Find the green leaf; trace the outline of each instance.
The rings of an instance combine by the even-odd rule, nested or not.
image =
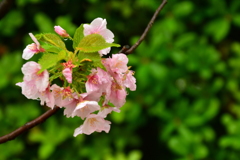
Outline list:
[[[46,33],[44,34],[40,34],[35,36],[38,40],[44,42],[55,46],[63,49],[67,49],[66,48],[65,44],[60,37],[55,34],[50,33]]]
[[[40,73],[45,70],[50,68],[56,65],[58,62],[59,61],[65,58],[66,56],[66,52],[63,50],[57,54],[47,53],[43,54],[43,55],[38,62],[41,66],[42,67],[40,71],[38,72]]]
[[[101,61],[101,57],[98,52],[89,53],[85,53],[81,52],[78,54],[78,56],[80,63],[84,62],[85,61],[93,62],[93,66],[95,67],[99,67],[103,69],[105,68],[102,63]]]
[[[205,29],[206,33],[207,33],[212,36],[215,41],[215,42],[219,42],[220,41],[224,38],[225,38],[229,31],[230,27],[230,23],[227,19],[221,18],[222,19],[217,19],[212,21],[207,25]]]
[[[62,49],[58,47],[47,44],[45,44],[41,46],[45,49],[46,52],[57,53],[58,53],[63,50],[64,49]]]
[[[73,39],[73,48],[75,49],[78,45],[80,41],[84,38],[83,30],[84,28],[83,29],[83,24],[82,24],[76,29]]]
[[[86,53],[95,52],[96,52],[103,49],[110,47],[120,47],[120,45],[112,43],[107,43],[103,37],[101,35],[97,34],[90,34],[92,35],[85,36],[80,42],[77,47],[77,50],[79,50]]]
[[[233,15],[233,22],[236,26],[240,26],[240,14],[237,14]]]

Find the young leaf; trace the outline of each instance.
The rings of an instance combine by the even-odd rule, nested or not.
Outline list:
[[[96,52],[103,49],[110,47],[120,47],[120,45],[113,43],[107,43],[105,40],[101,35],[97,34],[91,34],[89,35],[84,37],[80,42],[76,48],[81,51],[86,53],[95,52]]]
[[[73,39],[73,48],[75,49],[78,45],[80,41],[81,41],[84,36],[83,31],[84,27],[83,29],[83,24],[82,24],[76,29]]]
[[[50,68],[56,65],[59,61],[64,59],[66,56],[66,52],[63,50],[57,54],[48,53],[48,52],[44,54],[43,55],[38,62],[41,66],[41,70],[38,72],[40,73],[45,70]]]
[[[60,37],[55,34],[49,33],[44,33],[46,34],[36,35],[36,38],[41,41],[55,46],[63,49],[67,49],[66,48],[65,44]]]
[[[42,47],[44,48],[46,52],[57,53],[58,53],[64,49],[61,49],[61,48],[51,45],[47,44],[43,44]]]
[[[86,53],[88,54],[81,52],[78,54],[78,56],[80,63],[85,62],[83,61],[93,62],[92,66],[93,65],[95,67],[99,67],[103,69],[105,68],[102,63],[101,60],[101,55],[100,57],[99,53],[95,52],[91,53]]]

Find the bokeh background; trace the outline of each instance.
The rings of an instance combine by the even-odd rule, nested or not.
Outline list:
[[[0,145],[0,160],[7,160],[141,160],[240,160],[240,19],[240,0],[200,0],[194,1],[180,0],[170,0],[158,17],[145,41],[129,56],[129,64],[135,72],[137,83],[137,90],[129,93],[126,104],[121,108],[121,113],[113,113],[107,117],[112,123],[110,133],[94,133],[90,135],[80,135],[75,138],[73,136],[74,129],[80,126],[82,122],[79,118],[66,118],[61,110],[44,122],[18,137],[14,140]],[[160,0],[48,0],[16,0],[7,15],[0,20],[0,136],[5,135],[45,112],[48,108],[41,106],[38,101],[26,99],[21,93],[21,89],[14,84],[22,81],[21,65],[26,62],[21,58],[22,52],[26,45],[33,42],[27,33],[53,32],[53,25],[60,25],[72,35],[77,27],[82,23],[89,23],[97,17],[107,18],[108,27],[115,35],[115,43],[123,45],[133,45],[142,33],[155,10],[161,2]],[[119,49],[114,48],[111,53],[116,53]]]

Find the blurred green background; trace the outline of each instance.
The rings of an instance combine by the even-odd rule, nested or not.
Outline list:
[[[80,135],[75,138],[73,136],[74,129],[80,126],[82,122],[79,118],[66,118],[61,110],[44,122],[18,137],[14,140],[0,145],[0,160],[110,160],[240,160],[240,93],[239,89],[240,79],[240,0],[208,0],[186,1],[170,0],[158,17],[145,41],[141,44],[133,54],[129,55],[129,64],[135,72],[137,80],[137,90],[129,93],[126,104],[121,108],[121,113],[113,113],[107,117],[112,123],[110,133],[95,133],[91,135]],[[26,62],[21,58],[22,52],[26,45],[33,42],[27,33],[53,32],[53,25],[60,25],[72,35],[77,27],[82,23],[90,23],[94,18],[101,17],[107,19],[108,27],[115,35],[115,43],[123,45],[133,45],[141,34],[156,9],[161,2],[161,0],[42,0],[17,0],[4,18],[0,20],[0,136],[7,134],[43,113],[49,109],[39,105],[39,101],[29,100],[21,94],[21,89],[14,84],[22,81],[21,65]],[[119,49],[114,48],[111,53],[116,53]]]

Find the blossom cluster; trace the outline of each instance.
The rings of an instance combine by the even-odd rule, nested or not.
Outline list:
[[[37,35],[29,34],[34,43],[27,46],[23,51],[22,58],[28,60],[36,54],[41,53],[42,55],[38,62],[33,61],[29,61],[24,64],[21,69],[24,76],[23,81],[16,84],[21,87],[23,95],[30,99],[40,100],[40,105],[45,105],[51,108],[57,107],[64,108],[64,115],[67,117],[73,117],[77,116],[84,120],[83,124],[74,130],[74,136],[81,134],[90,134],[94,132],[109,132],[111,122],[105,119],[111,111],[120,112],[120,108],[126,103],[127,88],[132,91],[136,90],[136,80],[133,73],[127,65],[128,59],[124,53],[112,54],[112,57],[104,58],[103,56],[108,54],[112,46],[119,46],[113,43],[114,34],[106,27],[107,21],[101,18],[96,18],[89,24],[82,24],[76,31],[73,38],[60,26],[55,26],[54,29],[57,34],[41,34]],[[63,39],[73,40],[73,46],[74,52],[67,50]],[[44,43],[42,46],[40,42]]]

